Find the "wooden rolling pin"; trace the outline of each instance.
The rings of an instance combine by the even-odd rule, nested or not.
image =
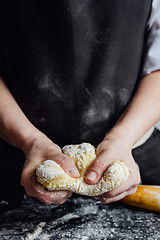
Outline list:
[[[143,208],[160,212],[160,186],[146,185],[139,185],[137,189],[136,193],[129,195],[122,199],[121,201],[127,204],[138,207]]]

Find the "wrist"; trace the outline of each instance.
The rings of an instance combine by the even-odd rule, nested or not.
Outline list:
[[[21,142],[19,148],[26,154],[38,140],[39,139],[41,139],[44,134],[37,129],[35,128],[31,129],[29,129],[27,133]]]
[[[26,156],[31,153],[35,152],[37,156],[43,152],[41,150],[45,148],[48,152],[54,149],[55,152],[59,153],[60,152],[61,154],[61,149],[58,145],[53,142],[43,133],[37,129],[36,128],[30,133],[31,134],[27,136],[23,142],[22,146],[21,147],[22,151],[24,152]]]
[[[116,126],[114,127],[108,132],[107,133],[105,136],[104,140],[112,139],[114,141],[119,141],[122,146],[123,144],[125,148],[126,147],[130,149],[131,149],[134,144],[134,140],[131,134],[128,133],[127,129],[125,129],[121,127]]]

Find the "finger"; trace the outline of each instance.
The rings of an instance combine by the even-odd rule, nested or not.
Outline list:
[[[41,188],[40,184],[38,183],[33,185],[32,191],[35,197],[43,201],[44,199],[53,203],[57,203],[64,199],[65,197],[66,199],[71,196],[72,193],[67,191],[50,191],[46,189]]]
[[[99,198],[99,196],[93,196],[94,199],[98,200]]]
[[[46,195],[49,197],[49,201],[55,204],[61,204],[65,203],[68,198],[72,196],[73,193],[69,191],[47,191]]]
[[[103,203],[108,204],[109,203],[118,201],[122,199],[126,196],[134,193],[137,191],[137,187],[133,187],[133,188],[127,191],[126,191],[115,197],[110,198],[104,197],[103,196],[99,197],[99,200]]]
[[[52,160],[53,160],[62,167],[64,171],[72,177],[75,177],[76,178],[80,176],[78,169],[77,169],[72,160],[72,159],[62,153],[63,154],[58,154],[53,156]]]
[[[101,196],[104,196],[108,198],[112,198],[117,196],[126,191],[127,191],[133,187],[137,187],[139,185],[140,181],[139,172],[137,177],[137,175],[133,175],[131,174],[125,182],[124,182],[119,186],[108,192],[107,192]]]
[[[112,160],[107,158],[106,155],[106,150],[102,150],[98,156],[91,165],[88,170],[85,177],[85,181],[90,184],[94,184],[98,182],[104,173],[107,168],[113,161],[113,158]]]
[[[74,192],[68,191],[68,193],[67,198],[68,198],[72,197],[73,193]]]
[[[98,156],[102,150],[104,150],[107,146],[107,142],[109,141],[106,140],[104,140],[97,146],[96,151],[96,155]]]
[[[53,198],[53,200],[51,197],[49,201],[53,203],[54,204],[62,204],[66,202],[67,201],[67,197],[63,197],[65,198],[59,198],[57,199]]]
[[[71,194],[67,191],[50,191],[48,190],[42,185],[37,181],[35,174],[32,174],[30,177],[30,181],[26,188],[25,186],[26,194],[29,196],[35,197],[46,204],[49,204],[55,202],[60,201],[65,198],[66,198],[68,194]]]
[[[67,198],[71,196],[73,194],[70,192],[66,191],[62,190],[64,191],[47,191],[46,193],[46,197],[50,199],[51,200],[56,201],[64,199],[62,198]]]
[[[48,191],[46,195],[47,195],[48,198],[49,196],[49,201],[50,201],[55,204],[61,204],[65,203],[68,197],[68,192],[66,191],[55,191],[57,192],[51,191],[53,192]]]
[[[34,197],[38,198],[40,201],[46,204],[53,204],[51,203],[58,204],[64,204],[62,203],[66,202],[68,196],[69,196],[67,192],[65,190],[63,194],[62,191],[56,191],[56,193],[53,192],[55,191],[48,191],[47,189],[45,194],[43,194],[37,193],[39,194],[34,193]]]
[[[66,202],[67,198],[64,198],[60,200],[54,201],[56,200],[47,200],[46,198],[40,197],[35,197],[38,199],[43,203],[48,205],[49,204],[62,204]]]
[[[56,203],[53,204],[56,204],[61,205],[65,203],[67,200],[67,198],[65,198],[61,200]]]
[[[26,189],[25,190],[27,195],[33,197],[34,197],[38,199],[45,204],[49,204],[53,203],[53,202],[46,198],[43,192],[43,189],[41,192],[41,190],[37,192],[35,190],[31,189],[30,190]]]
[[[110,192],[106,193],[103,194],[98,196],[96,196],[92,197],[97,200],[104,198],[111,199],[112,197],[112,199],[120,195],[122,193],[120,193],[116,195],[111,195],[113,194],[109,195],[108,193]],[[132,188],[128,189],[128,191],[123,191],[125,192],[129,192],[130,190],[134,190],[136,193],[137,187],[130,187]]]

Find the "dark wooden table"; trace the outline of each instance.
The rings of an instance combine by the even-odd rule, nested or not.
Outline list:
[[[68,199],[66,203],[62,205],[44,205],[33,199],[25,196],[21,205],[9,210],[5,210],[5,204],[7,207],[7,202],[1,202],[0,233],[0,240],[9,240],[7,239],[16,240],[26,239],[55,240],[67,240],[65,239],[74,240],[100,240],[105,239],[109,240],[113,239],[118,240],[124,239],[128,240],[130,239],[156,240],[160,239],[160,214],[128,206],[119,202],[105,205],[91,198],[74,195],[72,198]],[[31,236],[30,233],[34,233]],[[3,204],[4,206],[4,212],[3,209]]]

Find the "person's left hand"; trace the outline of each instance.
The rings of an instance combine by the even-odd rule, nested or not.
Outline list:
[[[101,202],[106,204],[109,203],[121,200],[123,198],[128,195],[132,194],[136,192],[137,188],[141,181],[140,173],[139,172],[139,168],[137,164],[133,158],[131,151],[131,147],[125,140],[120,138],[119,136],[115,136],[111,134],[108,134],[104,139],[98,146],[96,150],[97,157],[88,170],[86,174],[85,181],[89,184],[94,184],[98,182],[101,178],[109,165],[113,162],[118,160],[123,161],[125,162],[129,169],[130,173],[129,177],[126,181],[116,188],[99,196],[94,197],[95,199],[99,199]]]

